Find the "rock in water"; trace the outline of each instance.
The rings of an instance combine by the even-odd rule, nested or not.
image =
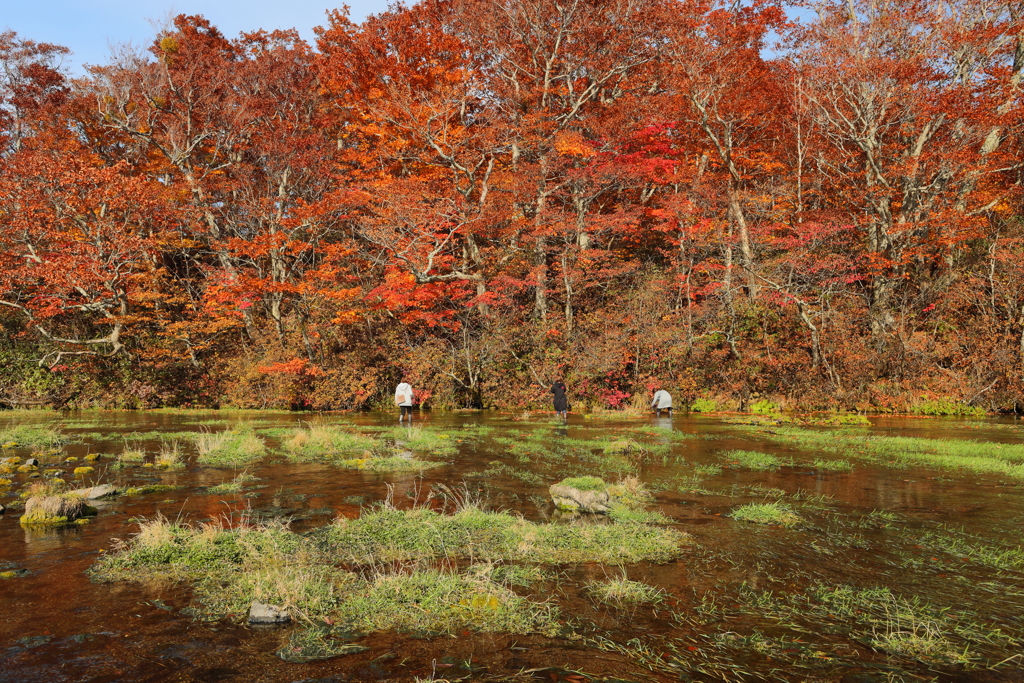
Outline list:
[[[290,617],[286,611],[275,606],[265,604],[254,600],[250,608],[248,619],[248,623],[253,624],[278,624],[290,621]]]
[[[114,486],[107,484],[79,489],[69,492],[69,495],[79,496],[86,500],[94,500],[114,495],[118,492]]]
[[[560,509],[565,510],[605,514],[610,513],[610,495],[606,490],[600,491],[581,490],[573,487],[561,484],[554,484],[549,487],[549,492],[556,506]]]
[[[28,466],[38,466],[39,464],[39,460],[35,458],[28,458],[25,462],[24,464]]]
[[[24,515],[20,519],[20,523],[24,525],[58,525],[72,522],[95,510],[87,507],[83,499],[75,496],[54,495],[56,496],[31,496],[26,502]]]

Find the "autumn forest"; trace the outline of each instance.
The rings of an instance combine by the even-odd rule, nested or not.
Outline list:
[[[79,79],[68,75],[68,50],[7,31],[0,39],[0,400],[66,407],[214,406],[355,409],[383,406],[404,374],[427,406],[525,408],[549,405],[548,385],[561,376],[575,409],[639,405],[661,384],[683,402],[741,408],[762,399],[790,409],[959,413],[1024,410],[1024,229],[1022,225],[1024,10],[1016,0],[830,0],[800,5],[708,0],[425,0],[353,23],[342,10],[331,12],[312,45],[293,32],[258,32],[229,38],[200,16],[177,16],[144,50],[120,49]]]

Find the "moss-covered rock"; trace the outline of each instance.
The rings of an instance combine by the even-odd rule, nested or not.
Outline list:
[[[26,501],[25,512],[19,521],[23,525],[38,525],[57,526],[72,523],[90,514],[95,514],[95,509],[87,506],[84,498],[75,495],[59,494],[46,496],[33,496]]]

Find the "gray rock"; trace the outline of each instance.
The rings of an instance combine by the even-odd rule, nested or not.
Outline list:
[[[34,466],[38,466],[39,464],[39,460],[35,458],[28,458],[25,462],[24,464],[27,465]]]
[[[115,495],[119,492],[114,486],[107,484],[79,489],[70,492],[71,495],[80,496],[87,500],[94,500]]]
[[[5,507],[3,504],[0,504],[0,514],[2,514],[4,513],[6,508]]]
[[[555,504],[559,509],[573,511],[606,514],[610,512],[610,494],[606,491],[583,491],[569,486],[554,484],[549,487],[549,492]]]
[[[279,624],[289,622],[290,618],[286,611],[278,607],[262,603],[254,600],[251,605],[248,620],[248,624]]]

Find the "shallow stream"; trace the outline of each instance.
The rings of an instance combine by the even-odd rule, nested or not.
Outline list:
[[[13,482],[0,490],[0,574],[0,681],[275,681],[491,680],[598,681],[684,680],[883,681],[1024,681],[1024,478],[1011,469],[1024,461],[1024,427],[1019,421],[873,418],[868,426],[823,427],[734,423],[720,416],[676,416],[670,419],[591,419],[573,414],[565,426],[542,414],[423,413],[415,424],[450,437],[459,452],[441,458],[415,452],[416,457],[446,464],[419,472],[385,473],[290,461],[280,452],[283,429],[308,424],[344,424],[371,435],[394,424],[392,414],[158,412],[0,413],[0,430],[23,424],[54,426],[73,440],[55,450],[9,445],[0,458],[40,457],[39,471],[2,475]],[[287,521],[294,532],[305,532],[384,500],[401,508],[424,503],[437,483],[480,497],[489,509],[511,510],[531,521],[556,524],[595,523],[558,512],[551,503],[547,487],[563,477],[591,474],[612,482],[634,474],[655,494],[650,507],[692,538],[678,559],[662,564],[567,564],[554,566],[546,582],[517,592],[559,604],[566,626],[561,636],[465,632],[454,636],[372,632],[359,638],[363,652],[300,664],[276,656],[296,626],[254,628],[229,619],[197,620],[187,582],[100,583],[85,573],[105,553],[137,531],[137,520],[159,516],[196,523],[241,518]],[[51,529],[20,525],[19,492],[48,475],[81,486],[110,483],[121,488],[158,483],[176,488],[103,500],[89,523]],[[266,458],[245,467],[211,467],[195,463],[194,435],[244,425],[251,425],[271,449]],[[586,586],[622,575],[658,588],[662,597],[654,603],[630,605],[596,601]],[[965,457],[1004,457],[1009,473],[930,459],[928,443],[870,440],[872,436],[918,438],[943,445],[966,443]],[[797,515],[795,524],[760,524],[731,517],[741,505],[771,503]],[[147,467],[177,431],[185,466],[173,471]],[[236,493],[208,492],[243,470],[259,478]],[[145,460],[115,464],[127,446],[145,451]],[[775,463],[754,466],[735,452],[773,455]],[[638,447],[616,454],[599,447],[618,440],[632,440]],[[95,471],[76,477],[72,470],[85,464]]]

